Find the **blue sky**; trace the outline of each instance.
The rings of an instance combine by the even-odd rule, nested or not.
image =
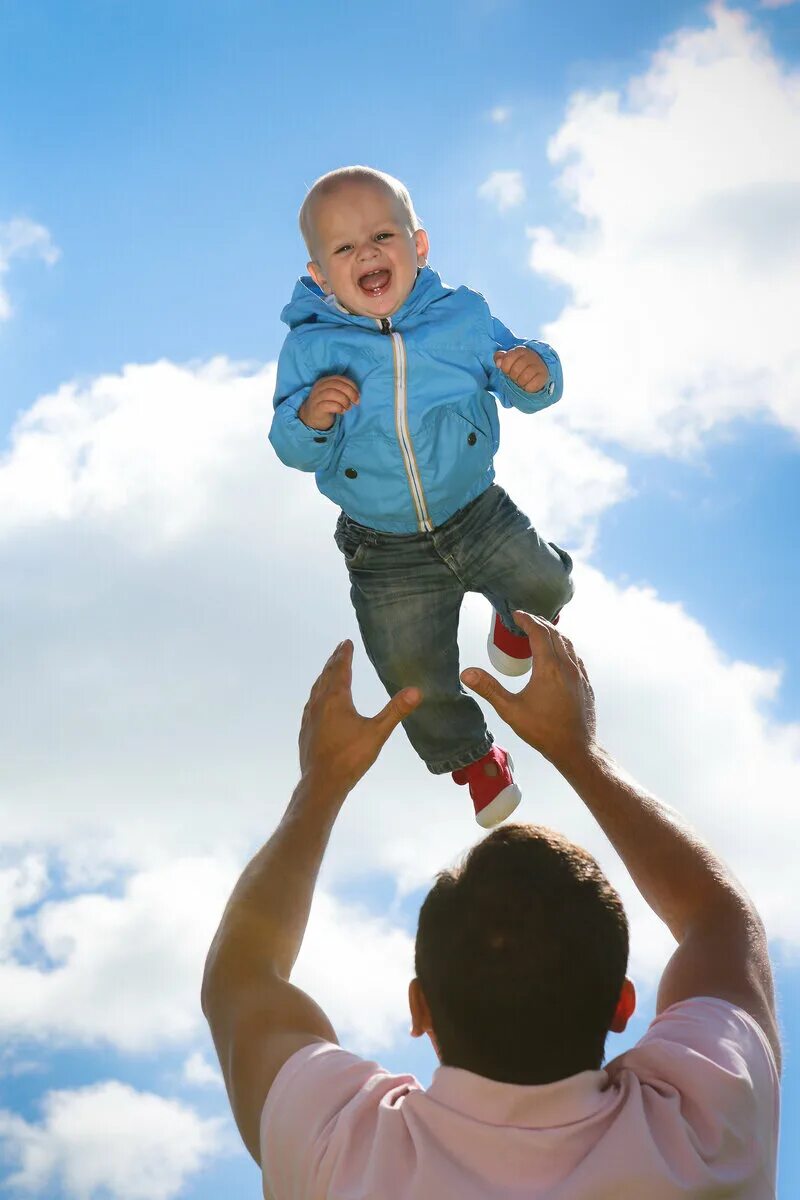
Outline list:
[[[9,1194],[147,1200],[259,1194],[258,1177],[234,1141],[195,1001],[202,954],[238,866],[273,826],[294,779],[296,725],[306,691],[333,644],[355,630],[342,569],[330,539],[335,513],[306,478],[288,475],[266,445],[274,363],[284,335],[278,315],[306,261],[295,220],[307,184],[332,166],[367,161],[406,180],[431,238],[431,261],[447,281],[477,287],[505,323],[529,337],[545,332],[564,358],[566,391],[558,411],[523,426],[508,413],[497,477],[547,534],[568,545],[582,566],[571,629],[595,676],[608,746],[715,840],[758,899],[774,939],[786,1050],[784,1131],[800,1117],[800,979],[791,849],[798,837],[800,653],[792,616],[800,606],[799,506],[800,373],[789,314],[797,311],[800,7],[472,0],[383,11],[366,4],[26,3],[8,0],[0,8],[0,600],[9,661],[0,707],[0,804],[5,832],[0,845],[0,1166],[27,1179]],[[430,782],[400,738],[355,798],[335,838],[303,970],[346,1041],[391,1067],[431,1075],[431,1052],[405,1039],[400,988],[424,880],[473,840],[472,827],[443,782]],[[116,1104],[146,1153],[160,1153],[152,1120],[189,1146],[158,1193],[104,1175],[102,1114]],[[529,817],[560,825],[619,868],[545,767],[518,751]],[[665,943],[630,896],[644,1028]],[[336,948],[367,1001],[351,1014],[324,970]],[[365,710],[383,701],[363,654],[355,660],[357,700]],[[468,604],[462,629],[464,657],[480,653],[484,612]],[[783,1137],[781,1194],[800,1188],[800,1156]],[[67,1116],[85,1113],[87,1141],[78,1151]],[[37,1145],[49,1167],[36,1175],[24,1146]]]

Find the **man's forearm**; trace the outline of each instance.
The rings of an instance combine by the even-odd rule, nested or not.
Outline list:
[[[244,870],[231,895],[207,957],[204,987],[216,970],[241,977],[255,973],[274,972],[284,979],[288,979],[303,940],[318,873],[333,825],[346,795],[334,793],[321,780],[308,778],[300,781],[275,832]]]
[[[722,906],[753,909],[749,898],[723,863],[675,811],[641,789],[629,779],[602,749],[594,747],[557,766],[592,813],[616,850],[645,900],[668,927],[678,941],[682,940],[693,923],[705,914],[712,914]]]

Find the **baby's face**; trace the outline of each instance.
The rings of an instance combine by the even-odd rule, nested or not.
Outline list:
[[[315,260],[308,264],[309,272],[326,294],[333,293],[341,305],[354,314],[376,318],[390,316],[403,304],[414,286],[418,268],[426,263],[429,242],[425,231],[410,232],[406,214],[393,194],[379,184],[345,181],[333,192],[318,199],[313,210]]]

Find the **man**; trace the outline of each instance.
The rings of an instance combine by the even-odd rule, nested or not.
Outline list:
[[[487,673],[471,668],[461,678],[558,769],[599,822],[642,894],[679,943],[660,981],[656,1018],[641,1043],[601,1070],[605,1034],[623,1028],[634,1007],[633,987],[626,978],[627,927],[619,899],[589,855],[549,831],[523,826],[501,827],[473,849],[461,869],[441,875],[422,907],[409,997],[414,1035],[428,1034],[442,1063],[427,1091],[339,1048],[331,1024],[316,1003],[288,982],[304,933],[316,878],[332,827],[347,794],[371,766],[390,733],[421,699],[416,688],[399,692],[374,719],[361,718],[351,703],[352,643],[337,647],[311,691],[300,731],[301,780],[274,835],[246,868],[231,896],[207,959],[202,996],[240,1133],[262,1170],[266,1197],[424,1200],[546,1197],[550,1200],[712,1200],[767,1200],[775,1195],[779,1048],[773,987],[764,928],[749,898],[722,863],[678,817],[622,774],[595,740],[594,696],[583,664],[569,640],[541,618],[514,613],[529,638],[535,666],[526,688],[512,695]]]

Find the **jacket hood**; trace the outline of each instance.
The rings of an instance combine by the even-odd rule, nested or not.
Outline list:
[[[281,312],[281,320],[292,329],[316,322],[350,325],[374,328],[378,318],[355,315],[341,309],[331,298],[326,296],[310,276],[303,276],[297,281],[290,301]],[[437,272],[425,265],[419,271],[413,288],[405,302],[390,318],[393,325],[399,324],[407,317],[421,312],[431,304],[451,294],[453,289],[443,284]]]

